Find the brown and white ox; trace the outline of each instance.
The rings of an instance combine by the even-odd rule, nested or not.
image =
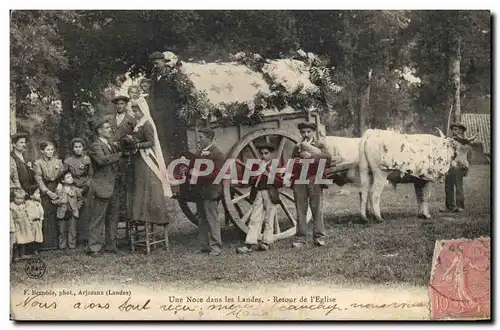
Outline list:
[[[446,136],[438,129],[440,136],[436,136],[428,134],[403,134],[391,131],[369,129],[363,135],[359,144],[359,163],[361,190],[361,217],[367,222],[366,208],[369,203],[377,222],[384,222],[380,212],[380,197],[387,180],[395,185],[399,183],[413,183],[418,205],[418,214],[420,218],[430,219],[428,200],[430,196],[430,182],[441,180],[452,166],[468,169],[469,165],[467,155],[471,148],[469,144],[474,138],[466,139],[462,143]]]

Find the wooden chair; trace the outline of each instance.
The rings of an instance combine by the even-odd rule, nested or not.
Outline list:
[[[128,226],[129,230],[130,247],[132,252],[135,252],[135,248],[145,248],[146,254],[149,254],[153,250],[159,245],[163,245],[166,250],[169,250],[168,224],[163,225],[140,221],[130,221]]]

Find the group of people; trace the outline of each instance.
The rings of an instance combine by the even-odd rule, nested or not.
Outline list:
[[[63,161],[57,157],[55,144],[49,141],[40,142],[41,157],[32,163],[26,156],[28,135],[21,133],[11,136],[11,223],[11,254],[16,260],[36,253],[41,249],[75,249],[78,242],[86,246],[86,254],[97,256],[104,252],[117,253],[117,231],[121,208],[126,208],[126,221],[137,221],[165,225],[171,221],[165,200],[173,196],[166,165],[179,147],[174,118],[170,112],[174,111],[175,97],[167,78],[172,67],[176,65],[176,59],[156,51],[151,57],[155,70],[152,77],[128,88],[128,96],[121,95],[112,98],[113,110],[105,116],[101,113],[90,124],[95,139],[87,146],[82,138],[76,137],[70,141],[70,154]],[[220,255],[222,246],[221,231],[217,207],[222,191],[221,185],[213,183],[226,158],[216,144],[214,130],[202,127],[198,132],[198,151],[194,158],[210,159],[216,167],[209,175],[203,175],[191,166],[187,176],[197,176],[196,191],[201,251],[212,256]],[[267,176],[275,148],[272,144],[265,143],[255,147],[268,168],[261,175],[252,178],[250,198],[253,202],[245,241],[236,249],[236,253],[247,254],[257,250],[266,251],[274,241],[273,225],[279,199],[278,189],[284,186],[284,180],[278,174],[271,183]],[[314,166],[310,166],[307,175],[308,184],[292,184],[297,214],[297,233],[292,245],[296,250],[305,247],[308,228],[307,211],[311,208],[313,221],[313,243],[319,247],[327,244],[323,216],[323,184],[316,184]],[[297,159],[313,159],[316,165],[321,159],[331,163],[333,157],[323,141],[316,138],[317,126],[309,121],[297,125],[303,140],[295,146],[293,157]],[[447,209],[458,212],[463,209],[463,173],[451,172],[446,182]],[[465,130],[464,125],[455,125],[451,128],[458,139]],[[457,194],[456,204],[452,196]],[[297,172],[301,172],[300,163]]]
[[[154,123],[145,97],[138,86],[133,85],[128,90],[129,96],[117,96],[112,100],[115,110],[114,115],[97,117],[91,124],[95,139],[88,147],[82,138],[74,138],[70,143],[70,155],[63,160],[57,158],[55,144],[49,141],[40,142],[41,157],[33,163],[26,158],[27,134],[21,133],[11,136],[11,247],[14,260],[37,254],[40,249],[75,249],[78,241],[87,245],[87,254],[96,255],[104,251],[117,253],[117,232],[120,209],[125,206],[127,219],[164,224],[170,222],[164,198],[173,197],[167,178],[165,162]]]

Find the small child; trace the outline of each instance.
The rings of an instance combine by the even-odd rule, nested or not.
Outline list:
[[[72,249],[76,248],[77,222],[79,215],[79,209],[83,206],[83,201],[81,189],[76,186],[74,182],[73,177],[70,171],[66,169],[60,177],[60,182],[57,186],[56,193],[58,197],[54,200],[54,204],[58,205],[57,210],[57,215],[59,234],[59,249],[63,249],[67,248]]]
[[[44,211],[41,202],[40,190],[38,188],[29,198],[26,202],[27,210],[29,219],[31,223],[32,228],[33,240],[33,251],[35,255],[38,255],[41,247],[41,243],[43,243],[43,229]]]
[[[252,253],[254,250],[267,251],[273,242],[274,225],[279,197],[278,187],[283,186],[283,180],[281,175],[276,175],[273,183],[269,183],[267,174],[263,173],[251,181],[252,185],[250,199],[254,200],[248,226],[249,228],[245,241],[245,245],[236,248],[236,252],[240,254],[245,254]],[[273,145],[267,143],[256,147],[266,165],[266,171],[270,171],[270,167],[272,158],[272,153],[275,149]],[[263,227],[263,236],[261,242],[258,239]]]
[[[132,105],[137,105],[142,112],[146,114],[150,114],[149,107],[149,106],[147,101],[143,95],[141,95],[141,90],[139,86],[135,85],[131,85],[128,89],[128,94],[130,97],[130,102],[127,106],[127,110],[129,115],[134,116],[134,114],[132,110]]]
[[[32,243],[34,239],[34,237],[25,199],[26,199],[26,193],[20,188],[12,188],[10,196],[11,204],[10,202],[11,221],[14,226],[14,230],[10,229],[14,234],[14,240],[17,247],[14,256],[14,260],[26,258],[26,245]]]

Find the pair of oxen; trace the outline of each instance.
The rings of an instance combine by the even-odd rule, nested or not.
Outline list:
[[[333,182],[340,186],[350,183],[360,188],[360,216],[367,222],[367,207],[374,216],[377,222],[384,222],[380,210],[380,199],[384,186],[388,181],[395,186],[400,183],[413,184],[418,204],[418,217],[430,220],[431,216],[429,210],[430,182],[442,181],[446,174],[454,167],[468,169],[469,165],[467,158],[474,137],[466,139],[454,139],[446,136],[438,128],[439,136],[428,134],[403,134],[393,131],[368,129],[361,138],[350,138],[330,136],[325,137],[325,141],[334,159],[333,165],[330,169],[334,175],[329,176]]]

